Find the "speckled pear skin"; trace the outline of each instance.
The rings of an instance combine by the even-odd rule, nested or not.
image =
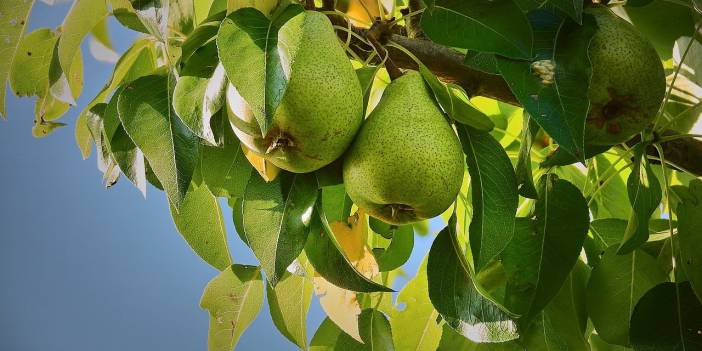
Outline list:
[[[273,117],[272,126],[266,136],[254,135],[238,128],[232,123],[235,132],[241,141],[254,152],[259,154],[280,168],[297,173],[307,173],[322,168],[341,156],[351,143],[363,120],[362,110],[363,98],[360,83],[350,62],[336,36],[331,23],[325,15],[312,11],[307,11],[290,19],[281,30],[279,37],[284,36],[284,27],[305,27],[304,35],[296,44],[294,59],[289,59],[289,55],[282,48],[283,58],[291,60],[283,65],[290,78],[284,96]],[[256,123],[250,114],[236,115],[230,114],[230,119],[238,117],[246,123]],[[275,142],[284,141],[279,147],[270,148]]]
[[[435,217],[447,209],[454,201],[460,189],[464,174],[464,158],[459,140],[430,93],[420,74],[414,71],[410,71],[391,83],[385,90],[379,103],[363,124],[354,142],[346,154],[343,169],[343,177],[347,193],[356,205],[367,210],[369,214],[388,223],[400,225]]]
[[[629,23],[617,16],[605,6],[587,7],[584,12],[593,15],[596,20],[598,27],[589,47],[589,55],[592,66],[592,76],[588,92],[591,105],[587,120],[585,132],[586,143],[594,145],[613,145],[624,142],[643,130],[653,122],[663,99],[666,87],[664,70],[660,58],[651,43],[645,38]]]

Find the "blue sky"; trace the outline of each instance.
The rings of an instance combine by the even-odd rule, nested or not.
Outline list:
[[[32,138],[33,100],[17,98],[9,93],[7,100],[9,120],[0,124],[0,350],[16,351],[63,350],[206,350],[208,315],[198,307],[203,286],[218,273],[198,258],[188,247],[176,231],[169,213],[166,197],[154,188],[148,188],[146,199],[125,179],[110,189],[103,188],[94,156],[83,161],[73,139],[73,125],[79,111],[100,89],[111,73],[111,65],[94,61],[84,44],[85,88],[77,109],[72,109],[61,121],[70,124],[44,139]],[[276,332],[265,305],[258,318],[240,340],[237,350],[295,350],[294,346]],[[70,5],[65,4],[52,6],[37,2],[29,22],[29,29],[58,26]],[[229,219],[231,215],[225,207],[232,256],[236,263],[256,264],[252,254],[239,240]],[[121,52],[128,47],[134,36],[112,22],[111,29],[116,49]],[[412,275],[429,246],[430,238],[418,238],[413,256],[406,268]],[[308,334],[310,338],[324,317],[318,302],[314,299],[308,320]],[[436,231],[441,223],[435,222],[431,228]]]

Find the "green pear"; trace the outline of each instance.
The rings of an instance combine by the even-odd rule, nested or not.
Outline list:
[[[655,118],[665,94],[665,75],[660,58],[651,43],[645,38],[629,23],[616,15],[606,6],[594,6],[585,9],[585,13],[593,15],[598,25],[598,29],[592,39],[589,49],[589,55],[592,66],[592,76],[588,92],[591,106],[587,119],[585,132],[586,142],[593,145],[612,145],[625,142],[651,124]]]
[[[227,94],[227,102],[230,121],[236,134],[244,145],[282,169],[297,173],[308,173],[327,165],[341,156],[351,143],[363,120],[362,112],[363,98],[360,83],[352,66],[337,38],[331,23],[325,15],[310,10],[297,15],[284,24],[281,33],[288,26],[305,28],[293,58],[281,54],[283,68],[290,78],[283,97],[273,116],[271,126],[266,135],[262,136],[250,109],[231,85]]]
[[[446,210],[454,201],[460,189],[464,174],[464,158],[459,140],[418,72],[410,71],[391,83],[386,89],[378,105],[367,118],[344,159],[343,178],[347,193],[356,205],[367,210],[369,214],[388,223],[400,225],[434,217]]]

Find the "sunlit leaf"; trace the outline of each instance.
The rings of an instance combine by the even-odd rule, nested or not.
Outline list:
[[[689,192],[678,206],[676,212],[678,219],[678,229],[680,245],[680,253],[683,266],[692,288],[700,301],[702,301],[702,181],[698,180],[692,180],[689,185]]]
[[[266,286],[268,303],[271,316],[274,324],[277,328],[285,337],[303,350],[307,349],[307,314],[312,298],[313,287],[312,278],[306,275],[304,264],[306,264],[306,260],[302,262],[295,261],[290,267],[281,280],[274,288],[269,285]]]
[[[215,113],[219,111],[224,105],[224,95],[227,83],[223,66],[219,65],[215,70],[212,78],[204,78],[185,76],[179,78],[173,94],[173,109],[181,119],[196,135],[214,145],[217,144],[211,127],[210,122]]]
[[[387,318],[383,313],[373,309],[366,309],[361,312],[359,319],[359,329],[361,337],[368,351],[394,351],[395,349],[393,343],[392,330]]]
[[[235,347],[240,337],[256,317],[259,312],[263,302],[263,281],[258,267],[241,265],[234,265],[222,272],[209,283],[205,289],[200,302],[201,307],[210,313],[210,323],[208,339],[208,351],[229,351]]]
[[[5,105],[6,83],[9,77],[11,68],[17,54],[23,54],[19,50],[20,40],[26,26],[29,14],[35,1],[19,0],[7,0],[0,3],[0,21],[3,25],[0,28],[0,57],[4,59],[4,64],[0,65],[0,118],[7,118]]]

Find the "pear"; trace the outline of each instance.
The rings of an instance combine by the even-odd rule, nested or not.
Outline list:
[[[446,210],[454,201],[460,189],[464,174],[464,159],[460,143],[452,127],[448,122],[418,72],[409,71],[386,87],[378,105],[367,118],[344,159],[343,178],[347,193],[357,206],[367,210],[370,215],[391,224],[400,225],[434,217]]]
[[[606,6],[594,6],[585,9],[585,13],[593,15],[598,25],[598,29],[592,39],[589,49],[589,55],[592,66],[592,76],[588,92],[591,106],[587,119],[585,132],[586,142],[592,145],[613,145],[627,141],[652,123],[659,109],[664,96],[666,87],[664,70],[660,58],[651,43],[638,32],[634,26],[616,15]]]
[[[363,97],[360,83],[352,66],[337,38],[331,23],[325,15],[312,11],[306,11],[290,19],[284,26],[300,26],[305,30],[297,48],[295,57],[281,56],[284,69],[289,73],[289,81],[281,102],[274,113],[269,131],[263,137],[250,110],[234,87],[230,85],[227,94],[228,116],[236,134],[243,144],[278,167],[296,173],[308,173],[327,165],[341,156],[351,143],[362,122]]]

